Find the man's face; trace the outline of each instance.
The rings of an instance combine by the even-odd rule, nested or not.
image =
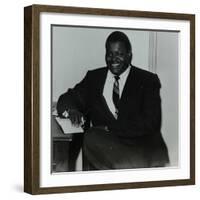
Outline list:
[[[109,69],[113,74],[118,75],[122,74],[128,67],[131,61],[131,52],[128,52],[126,48],[124,43],[119,41],[117,42],[113,42],[109,44],[107,49],[106,50],[106,62]]]

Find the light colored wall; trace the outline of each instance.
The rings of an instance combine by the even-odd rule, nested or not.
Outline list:
[[[52,68],[53,78],[52,89],[53,101],[57,101],[58,97],[63,93],[70,87],[72,87],[81,80],[82,80],[88,70],[89,70],[105,66],[105,43],[106,39],[110,33],[117,29],[89,28],[66,27],[60,26],[53,26],[53,44],[52,48],[53,62]],[[129,38],[133,48],[133,64],[142,68],[146,69],[148,68],[149,42],[149,31],[143,31],[123,30],[124,34],[125,32]]]
[[[172,32],[157,32],[157,48],[156,53],[157,51],[156,62],[156,71],[161,81],[162,86],[161,90],[162,106],[162,130],[163,136],[166,142],[168,147],[171,164],[173,166],[178,164],[178,33]]]

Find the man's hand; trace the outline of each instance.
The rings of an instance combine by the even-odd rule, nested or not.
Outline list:
[[[83,114],[77,110],[75,109],[69,109],[68,112],[68,117],[70,120],[72,124],[73,125],[77,127],[81,126],[83,123]]]

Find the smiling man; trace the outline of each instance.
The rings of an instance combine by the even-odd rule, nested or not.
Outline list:
[[[107,66],[105,67],[90,71],[86,74],[85,78],[72,89],[70,89],[59,98],[57,105],[57,111],[60,116],[67,112],[70,119],[73,125],[77,126],[81,125],[84,119],[90,119],[90,125],[85,132],[82,142],[78,143],[83,145],[84,158],[89,164],[87,169],[94,169],[98,170],[113,169],[143,168],[154,167],[164,167],[169,163],[168,152],[167,148],[160,131],[161,127],[161,115],[160,82],[157,75],[131,65],[132,55],[132,50],[130,42],[128,38],[123,32],[115,31],[109,35],[106,41],[106,53],[105,58]]]

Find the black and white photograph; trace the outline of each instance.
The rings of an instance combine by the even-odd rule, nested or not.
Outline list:
[[[134,169],[140,168],[177,167],[179,159],[178,154],[179,141],[178,128],[178,67],[179,49],[178,45],[179,37],[179,31],[164,31],[104,28],[51,25],[52,80],[52,119],[51,124],[52,146],[52,172],[63,172],[97,170]]]
[[[195,171],[194,102],[194,16],[187,14],[158,13],[141,11],[129,11],[105,9],[82,8],[33,5],[25,9],[25,95],[25,133],[25,168],[25,191],[32,194],[120,189],[182,185],[194,185]]]

